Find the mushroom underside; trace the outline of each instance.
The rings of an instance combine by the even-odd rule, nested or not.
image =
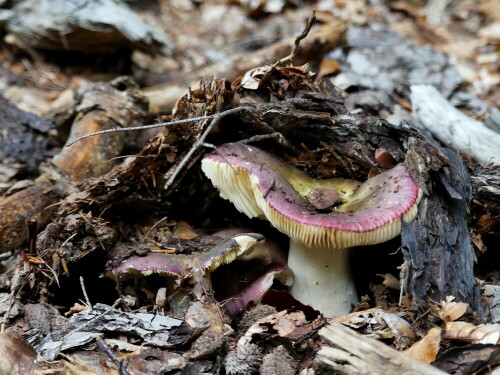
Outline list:
[[[416,215],[421,191],[406,169],[402,164],[371,178],[362,184],[351,180],[341,181],[337,179],[316,181],[281,160],[252,146],[232,143],[220,146],[215,153],[206,156],[202,162],[202,170],[220,192],[221,197],[230,200],[239,211],[250,217],[266,219],[278,230],[290,237],[289,267],[293,270],[295,282],[290,291],[295,298],[314,307],[329,316],[348,313],[352,303],[357,303],[357,298],[348,262],[348,247],[384,243],[400,234],[402,220],[411,221]],[[326,211],[319,211],[307,201],[310,192],[318,188],[335,190],[334,196],[340,200],[339,204],[333,205]]]

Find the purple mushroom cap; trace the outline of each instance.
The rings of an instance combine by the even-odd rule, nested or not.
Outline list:
[[[232,201],[238,209],[251,217],[265,217],[279,230],[287,234],[297,242],[309,245],[317,243],[332,249],[382,242],[388,239],[379,238],[388,235],[394,237],[394,233],[372,233],[405,216],[415,216],[420,194],[420,189],[404,166],[401,164],[370,179],[360,186],[339,189],[343,201],[328,212],[318,211],[308,202],[306,192],[313,190],[313,186],[307,190],[308,178],[283,161],[255,147],[238,143],[229,143],[218,147],[216,152],[210,154],[204,158],[202,166],[205,173],[220,190],[223,197]],[[351,243],[347,244],[341,237],[342,233],[350,233]],[[341,185],[341,179],[331,180],[334,191],[336,184]],[[315,227],[312,234],[304,232]],[[238,192],[243,198],[230,194]],[[239,177],[234,177],[234,171],[238,172]],[[312,183],[319,182],[309,178]]]

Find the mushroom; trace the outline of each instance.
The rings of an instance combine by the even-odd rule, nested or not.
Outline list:
[[[407,223],[415,217],[421,192],[405,167],[401,164],[362,183],[356,181],[343,179],[315,180],[282,160],[254,147],[238,143],[229,143],[220,146],[202,160],[202,170],[220,192],[221,197],[231,201],[239,211],[251,218],[255,217],[266,219],[279,231],[290,236],[288,264],[294,273],[294,284],[289,291],[296,299],[321,311],[327,316],[340,315],[348,312],[352,304],[358,301],[349,266],[348,247],[381,243],[400,235],[402,219]],[[327,196],[332,201],[325,205],[310,204],[311,196]],[[334,190],[335,194],[325,194],[326,190]],[[322,194],[313,194],[317,189]]]
[[[108,276],[120,280],[130,276],[147,276],[154,273],[181,279],[190,278],[195,285],[195,295],[197,287],[203,289],[210,287],[206,282],[214,282],[214,276],[222,266],[231,264],[232,268],[239,261],[239,271],[244,268],[249,278],[243,282],[232,280],[227,272],[222,274],[223,280],[216,280],[215,291],[215,297],[220,300],[225,300],[224,305],[229,315],[235,315],[247,307],[250,302],[259,300],[272,285],[275,278],[288,286],[293,279],[291,271],[286,265],[286,258],[282,249],[274,242],[257,233],[242,233],[241,228],[217,233],[213,236],[222,239],[219,243],[204,253],[187,255],[175,254],[150,253],[144,256],[134,256],[126,259],[109,271]],[[182,310],[181,301],[185,301],[185,294],[178,292],[171,302],[171,307]]]

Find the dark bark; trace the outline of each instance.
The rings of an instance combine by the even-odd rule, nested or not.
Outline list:
[[[449,166],[432,175],[432,192],[421,200],[418,217],[411,222],[403,225],[402,232],[402,249],[405,261],[408,266],[406,277],[406,290],[415,302],[422,306],[427,305],[429,299],[436,301],[444,300],[447,295],[455,296],[457,300],[467,302],[472,310],[477,313],[478,318],[485,319],[487,310],[481,300],[480,288],[474,278],[473,268],[476,258],[471,242],[467,222],[468,205],[471,198],[471,187],[468,174],[463,162],[455,152],[447,149],[442,149],[448,160]]]

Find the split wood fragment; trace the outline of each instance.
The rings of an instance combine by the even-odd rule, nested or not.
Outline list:
[[[488,128],[482,123],[465,115],[448,102],[445,97],[438,92],[437,89],[429,85],[413,85],[411,88],[411,99],[414,113],[416,114],[418,120],[422,125],[447,146],[457,150],[465,155],[473,157],[480,163],[484,165],[489,164],[500,165],[500,134]]]
[[[420,374],[433,375],[444,375],[446,373],[432,366],[414,359],[374,339],[363,336],[337,322],[333,321],[319,331],[319,335],[329,345],[323,345],[317,353],[315,363],[320,366],[336,373],[350,375],[362,375],[366,374],[379,375],[391,374],[408,375]]]
[[[112,169],[112,163],[105,163],[110,159],[120,154],[125,142],[125,135],[121,132],[103,137],[95,137],[79,144],[71,149],[65,148],[60,153],[53,161],[58,171],[46,172],[34,181],[34,185],[6,197],[0,197],[0,253],[8,251],[21,245],[27,238],[25,220],[31,218],[37,219],[38,230],[43,230],[45,226],[50,220],[54,211],[54,205],[61,199],[62,191],[70,187],[70,180],[74,182],[84,180],[90,177],[97,177]],[[124,127],[134,126],[141,122],[145,113],[146,103],[134,87],[123,90],[123,85],[127,86],[127,82],[119,78],[111,83],[97,83],[85,88],[80,94],[81,98],[77,108],[78,114],[72,128],[70,137],[76,137],[97,130],[114,128],[118,124]],[[51,173],[57,174],[63,172],[55,179],[51,177]],[[58,186],[52,181],[57,180]]]

